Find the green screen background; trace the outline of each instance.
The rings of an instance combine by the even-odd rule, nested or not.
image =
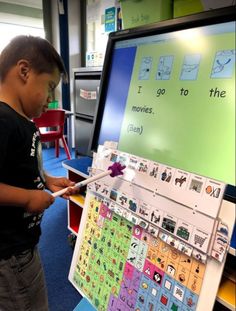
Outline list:
[[[214,35],[194,37],[178,40],[171,40],[153,45],[143,45],[137,48],[135,61],[119,143],[119,149],[131,153],[165,164],[235,185],[235,58],[231,77],[223,78],[210,78],[216,52],[224,50],[235,50],[235,40],[234,33]],[[198,73],[195,80],[179,80],[185,55],[200,54],[200,60]],[[173,65],[169,80],[155,80],[160,56],[173,55]],[[143,57],[152,57],[152,62],[149,79],[145,80],[138,80],[141,61]],[[216,89],[226,97],[216,96],[210,97],[210,89]],[[165,95],[156,96],[157,89],[165,89]],[[189,91],[187,96],[179,94],[182,88]],[[142,108],[144,112],[132,111],[133,106]],[[150,107],[153,113],[146,113]]]

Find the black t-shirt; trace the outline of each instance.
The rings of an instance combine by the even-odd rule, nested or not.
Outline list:
[[[0,102],[0,183],[3,183],[14,186],[27,189],[36,189],[43,190],[45,187],[45,182],[43,178],[41,149],[41,145],[39,137],[39,133],[34,123],[20,115],[7,104]],[[41,233],[40,225],[42,214],[31,214],[26,212],[23,207],[8,206],[2,205],[0,201],[0,259],[5,258],[34,246],[38,243],[39,237]]]

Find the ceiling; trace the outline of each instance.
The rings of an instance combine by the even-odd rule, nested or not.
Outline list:
[[[41,9],[42,9],[42,0],[16,0],[18,1],[10,0],[0,0],[0,2],[3,2],[13,4],[21,5],[34,8]]]

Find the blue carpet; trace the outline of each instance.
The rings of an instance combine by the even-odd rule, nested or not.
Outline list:
[[[72,311],[77,305],[81,299],[81,295],[79,293],[68,280],[68,277],[73,251],[68,241],[68,236],[70,232],[67,228],[67,201],[61,198],[57,198],[52,206],[45,211],[42,223],[42,233],[39,245],[39,248],[44,268],[47,286],[48,290],[49,308],[50,311]],[[67,160],[64,149],[60,148],[60,157],[55,159],[54,148],[43,149],[44,169],[50,174],[56,176],[66,176],[67,172],[62,166],[62,161]]]

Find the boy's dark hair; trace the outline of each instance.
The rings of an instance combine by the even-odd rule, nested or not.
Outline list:
[[[7,74],[12,67],[17,64],[20,59],[24,59],[29,61],[31,67],[35,72],[39,74],[44,73],[52,73],[56,67],[61,74],[64,82],[67,82],[67,75],[65,67],[62,59],[54,47],[46,40],[42,38],[31,36],[21,35],[12,39],[10,43],[3,49],[0,55],[0,82],[3,82]]]

